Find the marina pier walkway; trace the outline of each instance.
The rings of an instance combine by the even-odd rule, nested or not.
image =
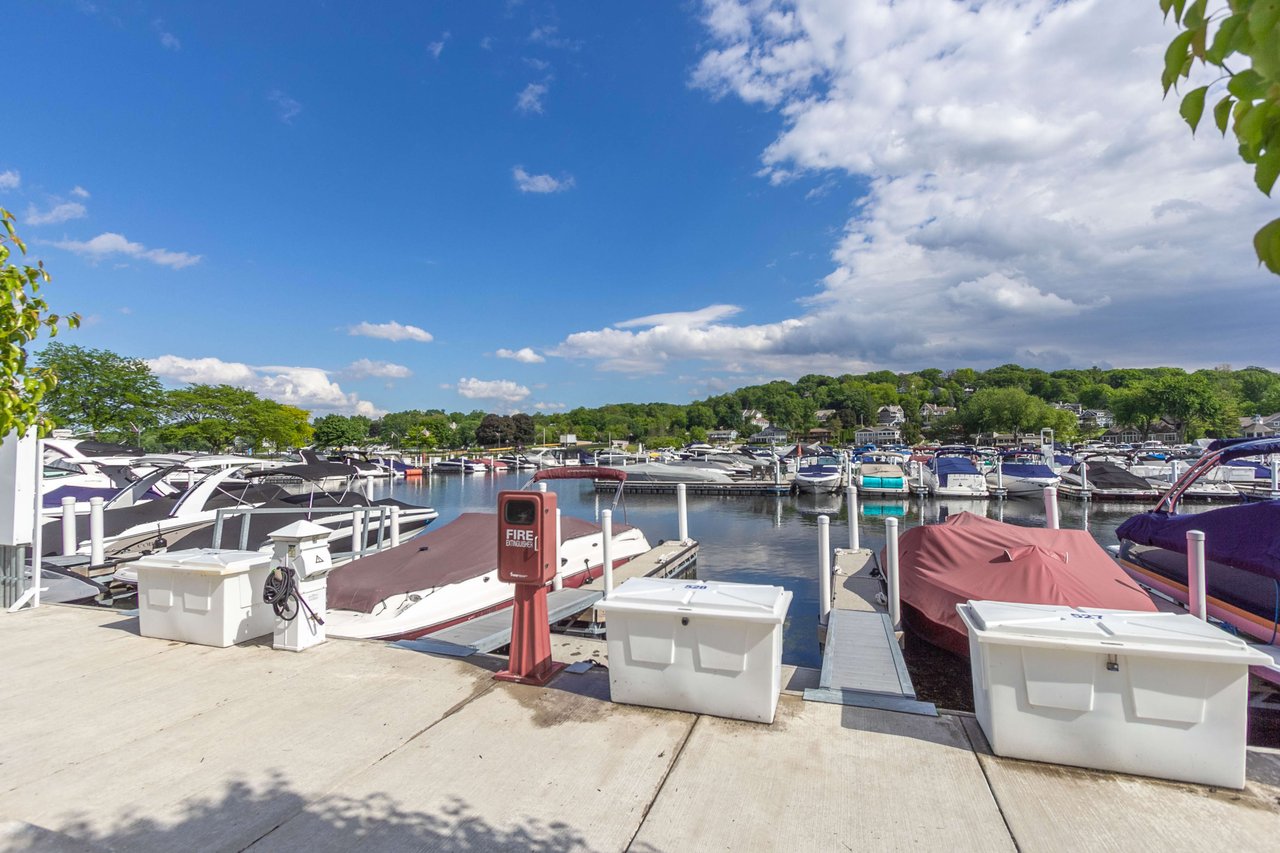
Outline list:
[[[799,692],[818,683],[816,671],[785,669],[786,690],[772,726],[609,703],[606,669],[561,675],[545,689],[493,681],[491,674],[506,662],[493,656],[437,657],[376,642],[333,641],[299,654],[274,651],[263,641],[222,649],[140,638],[136,619],[101,610],[48,605],[36,611],[0,615],[0,850],[125,851],[216,850],[288,851],[515,850],[600,851],[773,850],[1266,850],[1280,837],[1280,754],[1250,749],[1248,788],[1237,792],[992,757],[972,716],[942,712],[938,718],[803,701]],[[553,639],[557,660],[606,662],[606,645],[598,641],[557,636]]]

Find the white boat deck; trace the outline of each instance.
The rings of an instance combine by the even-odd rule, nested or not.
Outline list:
[[[504,659],[480,655],[463,660],[418,654],[378,642],[331,641],[302,653],[276,652],[263,641],[222,649],[138,637],[136,619],[87,608],[49,606],[0,617],[4,691],[0,693],[0,849],[86,851],[251,850],[255,851],[552,850],[1063,850],[1266,850],[1280,837],[1280,753],[1250,749],[1247,788],[1238,792],[993,757],[972,717],[945,713],[937,718],[801,701],[796,690],[816,684],[817,672],[787,668],[776,722],[771,726],[610,703],[604,669],[561,675],[545,689],[493,681]],[[608,662],[604,642],[556,636],[552,644],[558,660]]]

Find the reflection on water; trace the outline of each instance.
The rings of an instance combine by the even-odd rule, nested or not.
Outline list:
[[[703,579],[782,585],[795,595],[784,630],[784,661],[814,668],[822,664],[817,643],[818,571],[818,516],[829,516],[832,547],[846,547],[849,541],[848,518],[843,494],[728,497],[688,495],[689,533],[702,544],[696,572]],[[872,498],[858,503],[861,546],[879,550],[884,544],[885,519],[898,518],[900,531],[917,525],[937,523],[960,512],[969,512],[1025,526],[1041,526],[1045,523],[1043,502],[1038,499],[979,500],[958,498],[892,500]],[[441,514],[433,526],[444,525],[466,511],[494,511],[499,490],[520,488],[530,479],[525,474],[469,475],[439,474],[375,487],[375,498],[390,494],[409,503],[432,506]],[[626,495],[614,510],[615,523],[628,523],[642,528],[651,542],[676,538],[678,526],[675,495]],[[1091,506],[1077,502],[1060,501],[1060,526],[1089,530],[1104,547],[1116,543],[1114,531],[1127,517],[1150,508],[1143,504]],[[611,508],[614,492],[597,493],[590,481],[548,481],[564,513],[598,520],[600,510]],[[1211,507],[1186,507],[1190,513]]]

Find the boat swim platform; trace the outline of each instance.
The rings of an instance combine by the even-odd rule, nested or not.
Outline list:
[[[416,651],[462,657],[495,651],[510,644],[513,612],[507,608],[437,631],[417,639],[396,641],[395,645]],[[699,545],[694,539],[681,542],[665,542],[613,569],[615,585],[631,577],[672,577],[687,571],[696,561]],[[549,622],[552,626],[581,615],[588,624],[595,624],[597,619],[603,622],[603,613],[594,607],[604,597],[603,582],[598,579],[580,587],[549,591],[547,605]]]
[[[933,704],[918,700],[901,649],[901,633],[894,630],[882,591],[876,554],[868,549],[836,549],[832,586],[833,606],[825,625],[819,624],[819,640],[823,647],[823,662],[818,686],[804,690],[805,700],[934,716],[938,712]]]
[[[107,850],[396,851],[410,849],[633,851],[718,849],[1036,851],[1072,849],[1266,850],[1280,834],[1280,751],[1250,748],[1246,788],[1241,792],[995,757],[972,715],[944,712],[932,717],[803,701],[799,693],[819,680],[816,670],[784,667],[783,692],[772,726],[610,702],[607,669],[596,664],[541,688],[493,680],[506,659],[481,654],[465,659],[405,653],[379,641],[332,640],[301,653],[273,651],[266,639],[221,649],[139,637],[137,620],[103,609],[49,605],[0,617],[0,644],[5,650],[0,715],[6,722],[0,757],[0,850]],[[607,664],[607,643],[557,634],[551,639],[556,660]]]
[[[690,482],[685,484],[686,494],[728,497],[759,496],[785,496],[791,494],[793,487],[789,479],[782,482],[744,480],[739,482],[725,483]],[[665,495],[676,494],[679,483],[625,480],[621,484],[626,494],[660,494]],[[615,493],[619,485],[618,481],[604,480],[597,480],[594,487],[597,492]]]

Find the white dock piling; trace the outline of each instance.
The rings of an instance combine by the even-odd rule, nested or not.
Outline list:
[[[886,564],[885,569],[888,592],[888,608],[890,618],[895,630],[899,629],[901,622],[901,615],[899,581],[898,526],[898,519],[888,517],[885,521],[886,539]]]
[[[1060,517],[1059,515],[1057,486],[1047,486],[1044,490],[1044,501],[1046,517],[1046,528],[1051,529],[1060,529]]]
[[[925,463],[921,461],[916,462],[917,467],[919,491],[922,495],[927,491],[925,483],[924,473],[925,469]]]
[[[831,555],[829,531],[829,516],[821,515],[817,518],[818,526],[819,574],[819,622],[824,625],[828,622],[831,606]]]
[[[775,485],[779,485],[781,481],[780,464],[779,460],[775,456],[773,463],[773,481]]]
[[[372,501],[373,497],[373,478],[368,476],[364,477],[364,493],[366,500]]]
[[[1271,474],[1270,483],[1270,487],[1272,498],[1280,491],[1280,462],[1280,457],[1272,453],[1269,457],[1269,465]]]
[[[604,585],[604,598],[608,600],[613,590],[613,567],[612,544],[612,510],[605,509],[601,513],[602,546],[603,581]]]
[[[357,511],[352,513],[352,527],[351,550],[353,555],[362,554],[367,542],[366,524],[368,517],[366,513],[362,511]],[[247,516],[243,523],[247,525],[248,521]]]
[[[67,496],[61,499],[62,523],[62,555],[67,556],[74,554],[77,546],[77,529],[75,508],[76,498]]]
[[[393,505],[390,509],[390,516],[389,547],[397,547],[401,541],[401,530],[400,507],[397,505]]]
[[[1080,462],[1081,494],[1081,500],[1089,500],[1089,489],[1087,463],[1083,458]]]
[[[688,525],[687,502],[687,489],[685,483],[680,483],[676,485],[678,520],[678,540],[683,543],[689,541]]]
[[[552,583],[553,590],[560,590],[564,588],[563,571],[563,566],[561,561],[559,552],[562,541],[562,521],[561,510],[557,506],[556,513],[555,573]],[[541,487],[546,485],[542,482]]]
[[[1198,618],[1207,622],[1205,566],[1205,535],[1203,531],[1191,530],[1186,533],[1189,607],[1191,613]]]
[[[997,496],[1003,497],[1005,493],[1003,478],[1003,467],[1001,461],[998,456],[995,463]]]
[[[103,542],[104,534],[103,507],[104,501],[102,497],[91,497],[90,502],[90,540],[91,544],[90,559],[91,565],[98,566],[105,562],[104,544]]]
[[[846,502],[849,519],[849,543],[850,550],[860,550],[860,539],[857,486],[852,484],[847,487]]]

